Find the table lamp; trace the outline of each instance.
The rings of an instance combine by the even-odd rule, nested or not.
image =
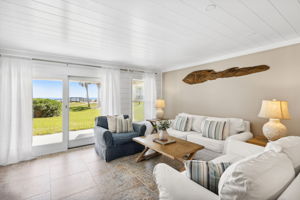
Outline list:
[[[156,118],[159,119],[163,119],[164,113],[163,107],[164,109],[165,107],[165,101],[162,99],[157,99],[156,102],[156,109],[157,107],[156,114]]]
[[[278,101],[274,99],[272,101],[268,100],[263,100],[262,103],[261,109],[258,115],[260,117],[264,118],[268,118],[269,120],[268,122],[264,124],[263,129],[263,133],[265,136],[269,141],[273,141],[278,139],[287,135],[287,130],[286,126],[281,123],[279,119],[291,119],[288,109],[288,102],[286,101]]]

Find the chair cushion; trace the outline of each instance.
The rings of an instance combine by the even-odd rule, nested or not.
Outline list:
[[[127,143],[132,142],[132,138],[140,136],[139,135],[139,133],[135,132],[128,132],[124,133],[113,133],[112,136],[113,140],[113,144],[114,144],[118,145]]]
[[[219,184],[219,193],[220,199],[225,200],[239,199],[248,200],[275,199],[283,192],[290,183],[290,182],[295,176],[295,172],[292,163],[286,155],[282,153],[277,153],[273,151],[267,151],[246,158],[234,163],[225,171],[221,177]]]
[[[188,141],[193,142],[199,144],[212,151],[222,153],[224,148],[225,141],[223,140],[217,140],[204,137],[199,133],[195,133],[195,132],[192,134],[188,134],[186,137]]]
[[[171,136],[186,140],[187,139],[187,135],[195,133],[194,131],[187,131],[185,132],[176,130],[172,128],[168,128],[170,129],[167,129],[168,134]]]

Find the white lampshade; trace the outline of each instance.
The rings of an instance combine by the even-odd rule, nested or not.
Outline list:
[[[156,108],[165,108],[165,101],[162,99],[157,99],[156,102]]]
[[[288,103],[287,101],[267,100],[263,100],[262,103],[261,109],[258,115],[259,117],[273,119],[291,119],[288,109]]]

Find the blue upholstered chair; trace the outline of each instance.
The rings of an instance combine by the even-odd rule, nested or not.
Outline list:
[[[106,116],[100,116],[96,118],[95,123],[94,133],[95,139],[95,149],[97,153],[100,157],[104,159],[108,162],[117,158],[134,154],[140,152],[145,148],[141,145],[133,141],[132,138],[144,135],[146,130],[146,126],[144,125],[133,123],[133,132],[121,133],[111,133],[108,129],[108,124]],[[124,115],[124,118],[128,118],[128,115]]]

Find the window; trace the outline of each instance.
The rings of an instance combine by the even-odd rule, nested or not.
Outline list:
[[[142,80],[138,80],[134,79],[133,81],[132,79],[132,115],[133,121],[143,121],[144,119],[144,81]]]

